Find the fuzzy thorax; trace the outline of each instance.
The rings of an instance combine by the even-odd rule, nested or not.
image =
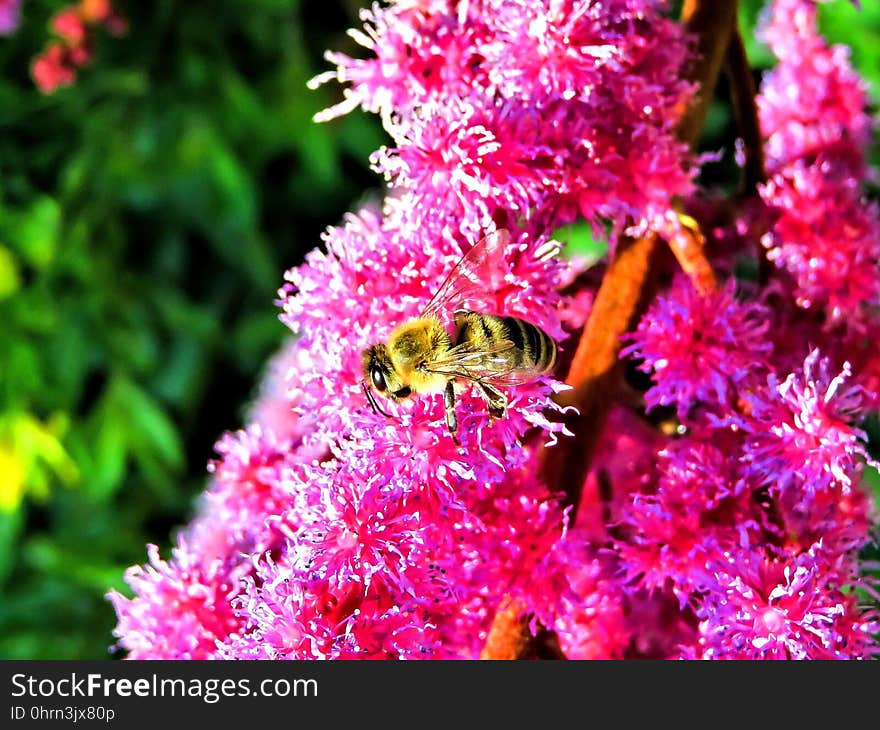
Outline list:
[[[398,394],[402,391],[407,395],[443,392],[449,377],[425,372],[425,365],[445,354],[451,348],[451,338],[438,319],[430,318],[418,318],[398,326],[391,334],[386,344],[376,344],[366,349],[363,358],[365,376],[379,391],[391,397],[406,397]],[[378,369],[387,387],[380,388],[371,374]]]

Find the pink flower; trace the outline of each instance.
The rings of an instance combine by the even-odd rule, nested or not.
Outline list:
[[[81,0],[78,4],[69,6],[54,16],[51,22],[51,29],[60,38],[51,42],[42,54],[34,60],[31,70],[35,84],[45,94],[53,93],[60,87],[70,85],[75,81],[77,70],[90,62],[93,54],[95,27],[101,25],[116,35],[124,33],[127,27],[125,20],[113,11],[109,0]]]
[[[820,542],[798,556],[774,559],[753,549],[735,550],[710,566],[714,581],[697,613],[701,621],[696,657],[711,659],[831,659],[870,658],[877,651],[872,638],[878,627],[876,617],[858,610],[856,593],[842,591],[842,587],[853,580],[852,564],[834,553],[828,553]]]
[[[224,556],[242,578],[257,570],[252,583],[239,584],[234,608],[246,622],[226,639],[213,629],[210,633],[223,643],[222,654],[229,657],[477,656],[498,602],[525,589],[524,583],[562,532],[562,514],[541,483],[531,475],[533,455],[523,436],[537,426],[552,438],[562,427],[547,419],[552,384],[539,381],[512,390],[509,415],[491,424],[482,396],[465,390],[459,395],[459,446],[447,434],[440,398],[427,397],[389,409],[396,415],[392,422],[370,409],[362,390],[361,350],[387,334],[394,325],[417,314],[459,253],[456,244],[433,236],[400,231],[366,211],[327,235],[328,253],[314,253],[304,265],[288,274],[292,285],[282,293],[286,319],[300,336],[294,347],[309,350],[309,357],[291,357],[283,378],[295,390],[291,396],[275,385],[268,392],[291,405],[290,420],[282,424],[295,439],[285,442],[257,426],[219,442],[220,459],[213,464],[214,481],[188,534],[201,555]],[[562,331],[548,306],[561,301],[552,289],[563,265],[536,258],[544,242],[525,239],[510,244],[496,290],[487,293],[485,306],[527,317],[561,339]],[[138,616],[124,602],[117,606],[127,633],[140,632]],[[413,257],[414,242],[422,246],[423,256]],[[243,555],[266,556],[265,560],[245,561]]]
[[[276,519],[294,497],[290,485],[298,476],[298,454],[290,442],[277,439],[271,431],[265,431],[255,424],[247,430],[224,435],[215,447],[221,458],[210,463],[209,470],[213,475],[212,482],[204,495],[199,525],[206,523],[214,525],[216,529],[209,539],[216,543],[221,532],[226,536],[228,552],[254,553],[277,547],[284,541]],[[196,536],[204,530],[190,538],[198,549],[203,549]]]
[[[621,351],[621,357],[633,355],[643,360],[638,369],[653,374],[654,385],[644,394],[649,407],[674,405],[680,418],[685,420],[696,406],[728,408],[734,404],[741,385],[763,372],[773,345],[767,337],[769,312],[757,302],[738,302],[735,297],[735,284],[732,279],[718,291],[704,295],[698,292],[687,278],[680,274],[667,295],[659,296],[631,336],[632,343]]]
[[[344,228],[332,230],[327,237],[328,253],[312,252],[304,266],[287,273],[292,286],[283,292],[284,320],[297,333],[303,333],[299,345],[321,355],[313,375],[303,377],[303,396],[310,395],[298,409],[316,414],[316,408],[322,408],[317,433],[342,433],[364,426],[381,433],[399,433],[401,429],[370,410],[363,395],[361,351],[373,343],[384,340],[395,326],[418,315],[461,254],[458,245],[427,228],[410,230],[406,221],[381,220],[367,210],[358,217],[351,216]],[[498,272],[498,288],[485,293],[481,311],[518,315],[542,328],[558,341],[564,336],[555,314],[560,300],[553,287],[563,268],[561,263],[540,259],[546,242],[526,239],[511,244],[508,255],[500,263],[507,270]],[[509,416],[490,426],[503,442],[511,442],[534,424],[556,433],[560,429],[541,415],[544,408],[552,407],[548,388],[538,381],[513,389]],[[393,415],[402,418],[414,434],[430,427],[430,441],[454,452],[454,444],[441,438],[442,428],[435,432],[442,415],[441,399],[428,397],[410,404],[402,403]],[[464,418],[462,439],[478,439],[488,420],[481,396],[465,389],[460,396]]]
[[[76,64],[73,59],[69,48],[64,43],[56,42],[50,44],[42,55],[37,58],[32,65],[31,71],[34,81],[42,93],[52,93],[60,87],[72,84],[76,76]]]
[[[761,35],[781,62],[763,80],[758,102],[762,130],[767,138],[767,159],[772,171],[800,158],[809,158],[830,145],[851,144],[862,154],[869,143],[872,126],[871,118],[866,112],[868,102],[865,84],[852,69],[849,59],[849,49],[844,46],[831,46],[818,34],[816,0],[774,0]]]
[[[663,590],[647,590],[627,579],[615,554],[610,550],[602,548],[588,535],[575,528],[548,553],[539,576],[555,576],[554,595],[559,597],[555,602],[544,592],[534,609],[536,617],[546,626],[555,631],[566,656],[573,659],[596,659],[673,658],[679,654],[680,646],[693,643],[696,637],[696,620],[689,610],[684,610],[671,592]]]
[[[0,0],[0,35],[6,35],[14,33],[18,26],[19,22],[19,15],[21,0]]]
[[[690,192],[695,161],[672,132],[677,111],[694,90],[679,77],[689,53],[680,26],[661,17],[664,2],[609,0],[605,2],[525,0],[506,2],[490,1],[461,4],[442,2],[415,5],[402,2],[362,12],[367,32],[353,31],[351,35],[376,56],[358,61],[336,53],[327,56],[338,68],[313,80],[315,84],[333,79],[352,85],[344,90],[345,101],[319,116],[322,121],[361,107],[381,114],[397,148],[381,152],[375,163],[394,185],[404,188],[411,207],[429,216],[445,216],[468,235],[486,227],[493,209],[540,220],[545,229],[577,219],[629,221],[637,228],[667,224],[670,198]]]
[[[65,41],[70,46],[80,46],[84,44],[87,38],[87,29],[78,9],[73,7],[69,7],[56,15],[52,20],[51,26],[53,31]]]
[[[803,499],[836,485],[846,493],[853,488],[863,460],[867,458],[864,433],[854,425],[862,414],[862,389],[846,384],[851,374],[847,363],[840,374],[833,375],[828,360],[820,359],[820,351],[814,350],[807,357],[800,372],[790,374],[781,383],[771,376],[768,390],[752,397],[753,434],[748,447],[749,471],[776,490],[784,490],[795,483]]]
[[[545,560],[545,575],[556,577],[555,600],[547,602],[547,594],[543,591],[537,593],[532,603],[536,611],[536,617],[556,633],[565,656],[571,659],[596,659],[623,658],[637,630],[629,621],[627,600],[619,581],[615,577],[614,568],[607,556],[598,555],[591,548],[591,539],[582,540],[578,534],[560,542]]]
[[[825,151],[809,164],[799,161],[786,166],[762,187],[761,194],[766,203],[778,211],[778,218],[772,229],[762,240],[771,261],[792,276],[795,301],[800,307],[824,312],[828,327],[845,328],[864,332],[871,321],[876,322],[876,308],[880,306],[880,284],[875,269],[880,256],[880,221],[876,205],[866,202],[859,191],[859,180],[851,176],[848,167],[839,163],[841,156],[835,151]]]
[[[192,551],[183,537],[174,551],[171,563],[159,558],[157,546],[148,545],[149,565],[132,567],[126,573],[126,580],[135,592],[135,597],[130,599],[113,590],[109,596],[120,619],[114,634],[120,639],[118,645],[127,650],[129,659],[207,659],[216,656],[217,642],[226,639],[239,625],[232,608],[232,599],[241,591],[241,581],[246,571],[230,565],[222,559],[205,557]]]
[[[439,647],[433,626],[425,612],[395,605],[394,599],[379,582],[367,594],[356,588],[339,596],[318,585],[307,589],[285,565],[268,559],[256,568],[256,580],[248,579],[246,591],[236,602],[250,618],[250,629],[233,637],[219,649],[222,657],[236,659],[345,659],[430,658]]]
[[[865,201],[859,189],[866,170],[865,156],[872,129],[872,118],[866,113],[867,96],[864,84],[851,67],[846,47],[829,47],[818,33],[815,2],[807,0],[778,0],[773,6],[763,33],[781,62],[764,80],[758,100],[762,130],[767,140],[767,161],[773,175],[761,189],[762,200],[779,216],[777,222],[761,241],[768,251],[768,258],[792,277],[793,295],[799,307],[823,312],[828,328],[849,329],[862,334],[877,324],[876,309],[880,304],[880,283],[876,274],[876,262],[880,256],[880,220],[876,206]]]
[[[620,523],[625,529],[625,538],[618,541],[618,551],[628,575],[649,591],[671,588],[683,607],[691,593],[702,586],[707,559],[741,542],[747,536],[763,536],[759,513],[751,501],[751,486],[745,479],[737,462],[739,444],[737,435],[714,432],[714,446],[705,434],[676,441],[658,454],[659,480],[655,491],[633,495]]]
[[[393,186],[406,190],[403,201],[410,210],[435,217],[440,213],[465,234],[476,235],[492,223],[492,213],[500,208],[512,216],[527,216],[546,199],[550,186],[558,183],[555,178],[554,150],[546,146],[541,136],[541,120],[534,110],[513,105],[499,107],[489,102],[453,99],[443,104],[428,103],[414,113],[414,125],[399,132],[397,149],[378,152],[374,159],[377,170],[383,173]]]

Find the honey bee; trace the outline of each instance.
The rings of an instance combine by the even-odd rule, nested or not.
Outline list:
[[[454,439],[457,426],[455,407],[455,382],[463,382],[478,385],[493,418],[504,417],[509,400],[498,387],[522,384],[552,370],[557,360],[557,344],[542,329],[520,318],[471,311],[456,305],[491,294],[489,273],[510,240],[508,231],[500,230],[484,237],[462,257],[418,317],[402,324],[392,331],[386,343],[373,344],[364,350],[362,356],[364,379],[362,383],[368,402],[375,411],[389,417],[376,400],[375,391],[395,401],[426,394],[443,393],[447,426]],[[444,322],[451,311],[455,333],[450,333]]]

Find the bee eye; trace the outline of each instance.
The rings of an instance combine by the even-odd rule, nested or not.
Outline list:
[[[370,372],[371,380],[373,385],[378,391],[383,392],[388,389],[382,371],[378,368],[373,368]]]

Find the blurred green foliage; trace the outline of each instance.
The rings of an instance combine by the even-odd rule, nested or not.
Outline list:
[[[109,587],[121,588],[124,567],[145,560],[145,542],[168,539],[173,527],[185,521],[194,494],[202,487],[214,440],[226,429],[236,428],[263,363],[285,336],[273,302],[284,271],[318,243],[319,231],[338,220],[377,181],[367,168],[367,155],[384,141],[375,119],[359,114],[329,125],[311,124],[311,115],[334,101],[333,90],[309,92],[305,81],[326,67],[322,49],[351,47],[343,29],[355,22],[354,7],[332,3],[319,9],[296,0],[251,0],[115,2],[131,28],[125,37],[99,36],[94,59],[71,88],[43,97],[29,78],[29,64],[49,40],[48,21],[64,2],[26,0],[19,32],[0,41],[0,658],[106,658],[115,616],[103,596]]]
[[[122,570],[144,560],[148,541],[166,542],[191,513],[193,497],[205,484],[205,465],[221,432],[241,425],[241,410],[258,384],[260,367],[285,337],[273,301],[284,271],[317,244],[320,231],[358,203],[379,180],[367,170],[368,154],[386,140],[374,118],[358,113],[324,126],[311,123],[312,114],[337,100],[338,89],[306,90],[305,80],[325,68],[323,49],[354,50],[343,30],[357,24],[357,0],[316,4],[303,0],[115,1],[130,23],[125,38],[99,37],[94,60],[72,87],[44,97],[33,86],[27,69],[49,39],[48,20],[66,4],[63,0],[25,0],[20,31],[0,41],[0,658],[107,658],[115,617],[103,594],[111,587],[123,589]],[[823,24],[833,40],[850,44],[861,72],[880,90],[880,5],[867,3],[859,16],[846,0],[823,5]],[[703,148],[730,150],[735,130],[723,87],[707,121]],[[759,69],[769,67],[772,58],[750,32],[764,0],[744,0],[741,17],[750,57]],[[606,249],[584,226],[559,231],[582,254],[595,257]]]

